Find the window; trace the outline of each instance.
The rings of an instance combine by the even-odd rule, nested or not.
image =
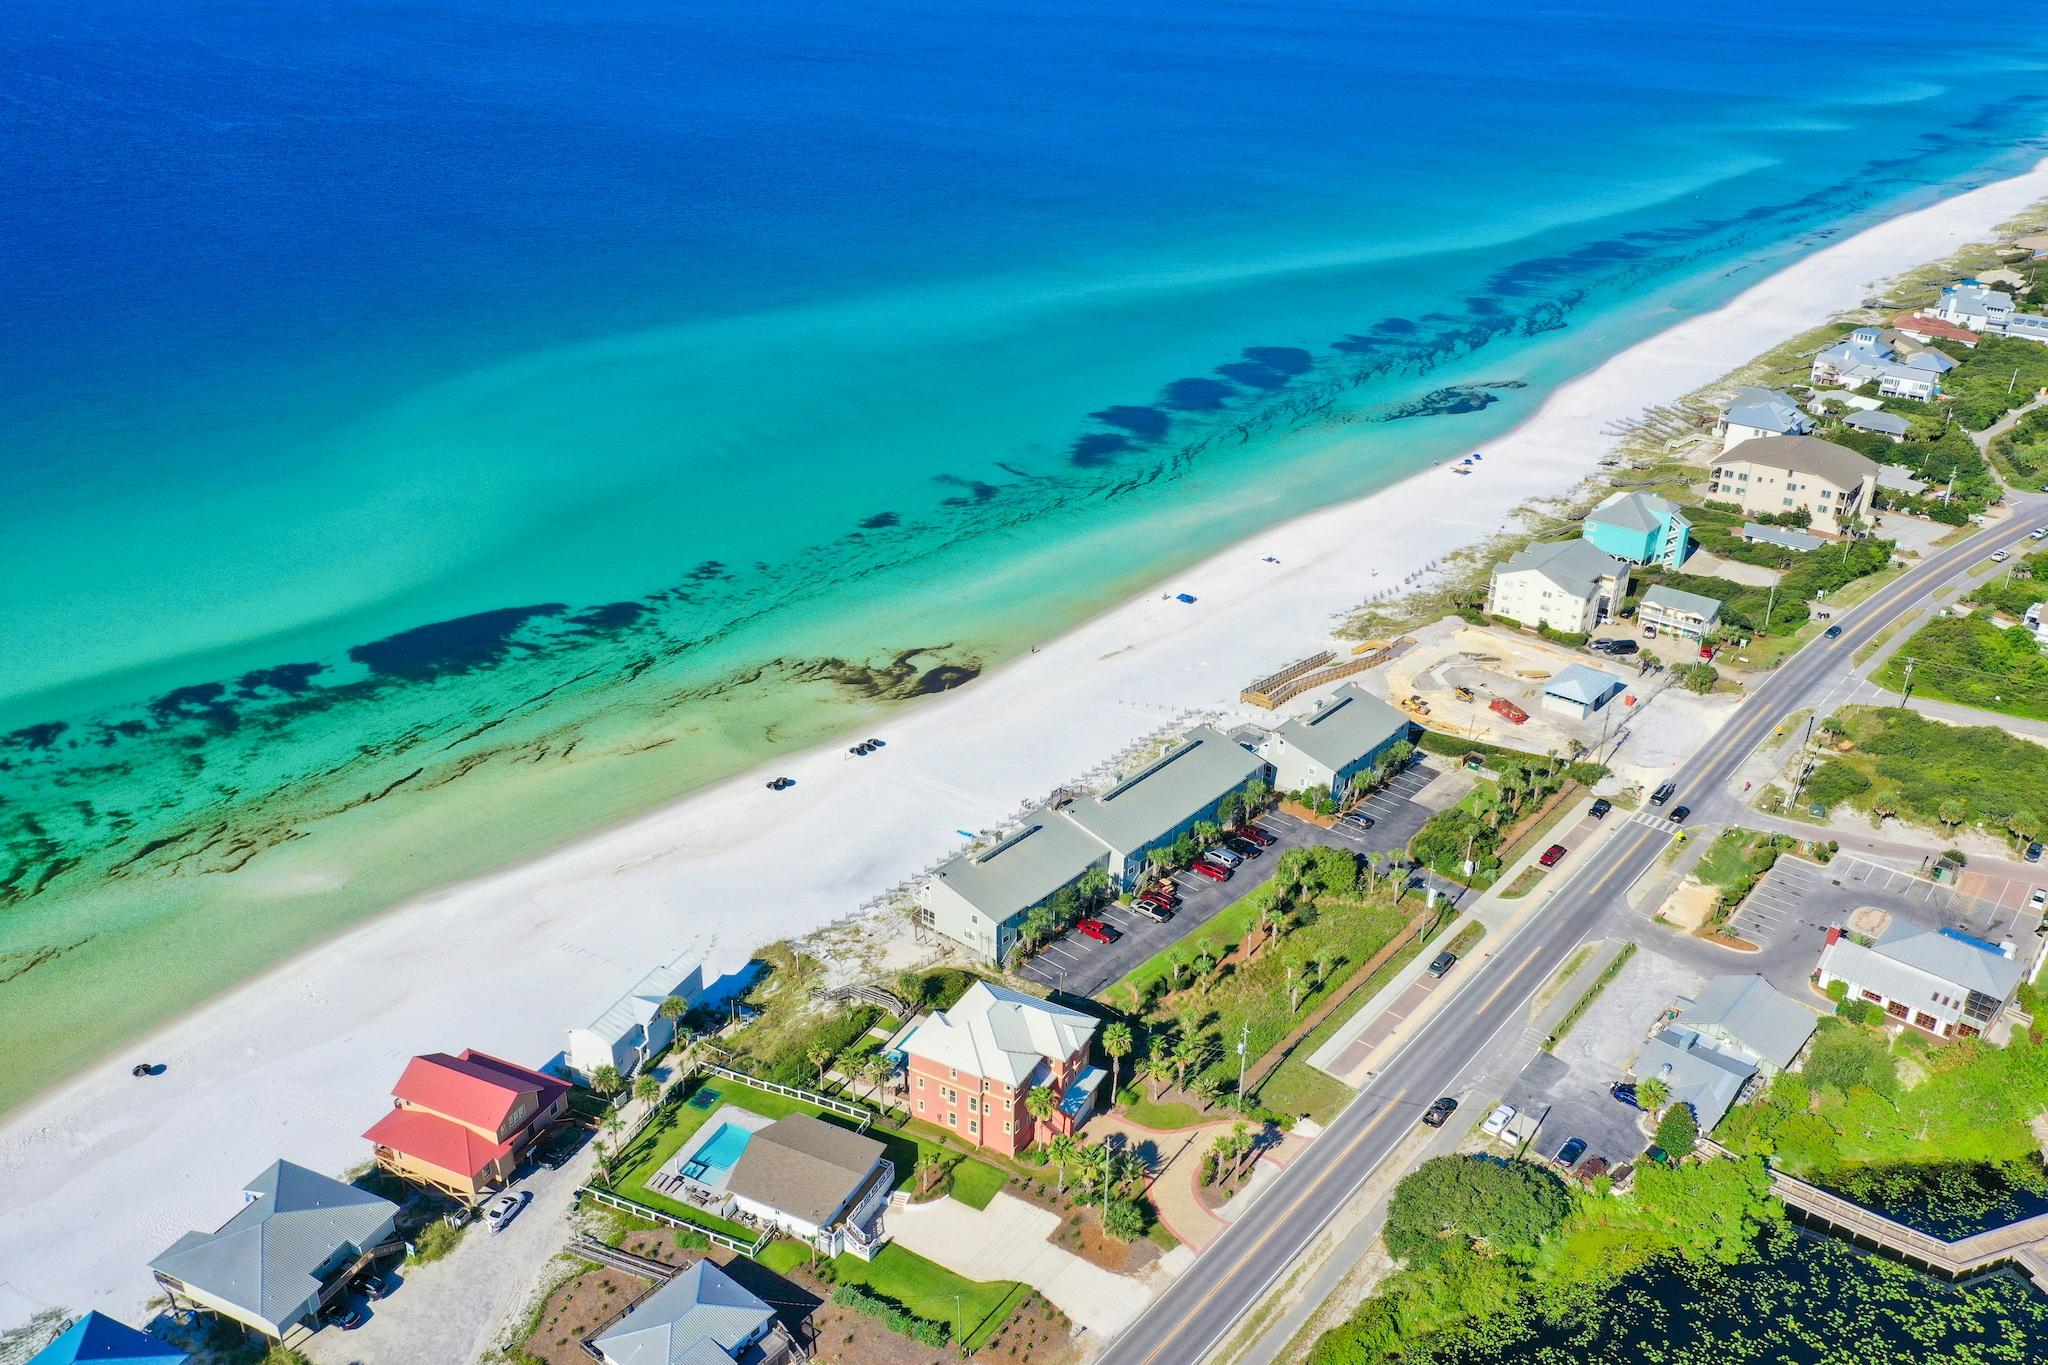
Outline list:
[[[957,1127],[958,1123],[957,1113],[949,1113],[947,1117],[947,1126],[952,1127]]]
[[[1903,1002],[1891,1002],[1886,1005],[1887,1016],[1903,1020],[1908,1016],[1908,1008]]]
[[[1871,1002],[1882,1003],[1883,999],[1882,995],[1877,992],[1866,989],[1860,992],[1863,999]]]
[[[924,1076],[919,1076],[917,1082],[917,1086],[919,1090],[924,1090],[926,1082]]]
[[[972,1112],[979,1112],[979,1101],[977,1097],[970,1097],[968,1101],[968,1109]]]
[[[1929,1031],[1937,1030],[1938,1022],[1934,1016],[1923,1011],[1915,1014],[1913,1021],[1916,1026]]]
[[[920,1113],[924,1112],[926,1107],[924,1101],[920,1099],[917,1106]]]
[[[978,1133],[978,1122],[970,1119],[967,1130],[971,1133]]]

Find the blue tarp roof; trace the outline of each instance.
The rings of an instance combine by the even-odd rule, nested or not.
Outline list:
[[[28,1365],[72,1365],[76,1362],[91,1362],[97,1365],[129,1365],[133,1363],[160,1365],[164,1362],[182,1362],[189,1359],[186,1353],[145,1333],[95,1311],[86,1315],[32,1358]]]

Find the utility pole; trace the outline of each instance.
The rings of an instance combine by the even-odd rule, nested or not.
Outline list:
[[[2018,367],[2015,367],[2011,379],[2009,380],[2008,393],[2008,397],[2012,394],[2016,385]]]
[[[1768,630],[1774,608],[1775,594],[1777,585],[1775,581],[1771,585],[1764,621],[1760,623],[1764,630]]]
[[[1909,656],[1904,660],[1900,706],[1906,706],[1910,696],[1912,675],[1916,661],[1915,657]]]
[[[1241,1100],[1244,1090],[1244,1084],[1248,1047],[1248,1039],[1249,1023],[1247,1019],[1241,1026],[1241,1032],[1236,1047],[1240,1062],[1240,1071],[1238,1083],[1238,1093]]]

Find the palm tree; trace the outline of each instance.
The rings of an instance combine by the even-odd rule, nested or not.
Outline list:
[[[613,1153],[611,1146],[604,1139],[598,1138],[592,1145],[601,1184],[609,1186]]]
[[[867,1055],[863,1067],[864,1077],[870,1084],[869,1097],[873,1099],[879,1096],[882,1089],[894,1077],[896,1066],[887,1055],[878,1050]]]
[[[658,1009],[659,1015],[673,1023],[687,1014],[690,1008],[689,1002],[681,996],[671,995],[663,999]]]
[[[1170,1060],[1176,1075],[1176,1083],[1179,1088],[1186,1088],[1188,1071],[1199,1061],[1201,1054],[1200,1044],[1194,1037],[1184,1034],[1175,1040],[1170,1053]]]
[[[624,1126],[624,1119],[614,1110],[606,1113],[600,1123],[605,1132],[616,1142]]]
[[[651,1074],[643,1072],[635,1080],[633,1088],[635,1098],[650,1106],[659,1102],[663,1092],[663,1087],[660,1079]]]
[[[1653,1077],[1637,1082],[1636,1091],[1638,1100],[1647,1111],[1654,1115],[1669,1102],[1670,1094],[1667,1084],[1660,1079]]]
[[[1041,1124],[1047,1124],[1058,1110],[1058,1097],[1051,1086],[1042,1085],[1034,1087],[1027,1092],[1025,1102],[1026,1110],[1035,1121]]]
[[[1102,1035],[1102,1047],[1105,1054],[1112,1060],[1113,1067],[1112,1098],[1120,1087],[1120,1062],[1132,1049],[1134,1039],[1128,1022],[1118,1020],[1106,1025]]]
[[[816,1075],[819,1087],[823,1088],[825,1071],[833,1057],[832,1050],[823,1046],[814,1046],[805,1053],[806,1061]]]
[[[1158,1099],[1160,1090],[1172,1074],[1172,1066],[1166,1058],[1155,1053],[1146,1056],[1139,1061],[1135,1069],[1137,1079],[1148,1087],[1149,1097],[1155,1103]]]
[[[913,1174],[917,1190],[920,1195],[928,1193],[944,1175],[944,1164],[937,1151],[927,1150],[920,1156],[915,1165]]]
[[[1076,1155],[1086,1184],[1106,1184],[1110,1155],[1108,1148],[1101,1144],[1091,1144],[1080,1148]]]
[[[601,1096],[609,1098],[622,1088],[623,1080],[617,1068],[610,1064],[605,1064],[593,1069],[590,1078],[591,1088]]]
[[[1079,1143],[1069,1134],[1058,1134],[1053,1136],[1047,1146],[1047,1154],[1056,1166],[1058,1174],[1058,1193],[1062,1198],[1064,1193],[1064,1171],[1066,1165],[1076,1160],[1079,1150]]]
[[[1134,1152],[1127,1148],[1114,1155],[1111,1164],[1112,1181],[1120,1191],[1126,1190],[1144,1177],[1149,1172],[1145,1162]]]

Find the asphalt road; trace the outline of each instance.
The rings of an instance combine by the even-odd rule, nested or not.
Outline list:
[[[1672,835],[1633,817],[1625,822],[1566,879],[1543,912],[1488,958],[1459,965],[1451,995],[1419,1033],[1411,1036],[1308,1151],[1103,1353],[1103,1365],[1194,1365],[1232,1334],[1329,1219],[1346,1204],[1438,1095],[1456,1094],[1497,1035],[1524,1019],[1529,1000],[1580,942],[1605,933],[1627,917],[1626,892],[1654,863]],[[1843,635],[1809,644],[1757,685],[1732,722],[1672,776],[1679,789],[1671,804],[1689,804],[1702,811],[1727,788],[1740,764],[1789,715],[1821,696],[1862,646],[1926,592],[1996,550],[2022,544],[2048,498],[2015,498],[2016,516],[1927,559],[1859,605],[1835,615]]]

